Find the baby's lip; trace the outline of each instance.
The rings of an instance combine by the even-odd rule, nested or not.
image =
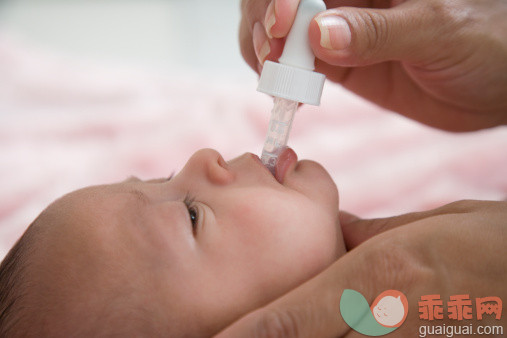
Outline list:
[[[298,160],[297,155],[292,148],[287,147],[282,151],[277,160],[275,168],[275,177],[277,181],[282,185],[287,174],[290,170],[295,168]]]
[[[252,159],[253,158],[263,169],[263,170],[267,172],[272,178],[272,175],[268,168],[263,164],[261,159],[260,159],[258,155],[252,153],[248,153]]]
[[[270,177],[274,177],[278,183],[283,184],[284,181],[287,174],[291,169],[295,168],[298,159],[296,154],[292,148],[286,147],[279,155],[274,169],[275,173],[274,176],[268,167],[263,164],[261,159],[257,155],[252,153],[248,153],[260,166]]]

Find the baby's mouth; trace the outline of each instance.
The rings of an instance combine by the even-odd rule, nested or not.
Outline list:
[[[278,183],[283,184],[284,181],[289,171],[294,170],[298,162],[298,158],[294,150],[288,147],[283,148],[285,149],[281,149],[280,154],[276,159],[274,167],[264,164],[261,159],[256,154],[249,153],[252,158],[262,166],[264,170],[274,177]]]
[[[287,147],[279,154],[275,167],[275,173],[274,175],[277,181],[282,185],[288,172],[296,166],[298,159],[296,154],[293,149]]]

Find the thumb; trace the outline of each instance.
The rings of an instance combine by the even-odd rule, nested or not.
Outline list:
[[[481,204],[471,201],[457,201],[437,208],[424,211],[414,212],[399,215],[391,217],[371,219],[363,219],[343,211],[340,211],[340,222],[343,235],[347,249],[351,250],[365,241],[384,232],[400,227],[409,225],[416,222],[440,216],[468,213],[472,211],[474,207]]]
[[[443,26],[437,24],[433,9],[422,1],[409,1],[389,9],[381,9],[346,7],[328,10],[318,14],[311,23],[309,30],[311,44],[315,54],[318,58],[331,65],[344,66],[362,66],[392,60],[420,62],[426,61],[436,47],[436,40],[443,37],[439,31]]]
[[[215,338],[257,337],[318,337],[341,336],[346,332],[348,328],[345,323],[340,321],[339,301],[340,293],[335,285],[336,292],[331,293],[329,287],[325,291],[323,284],[319,281],[298,288],[272,303],[248,314],[218,334]]]
[[[257,337],[342,337],[351,329],[341,317],[340,302],[344,290],[349,289],[357,290],[362,293],[369,304],[379,292],[387,285],[392,287],[397,285],[388,284],[388,279],[368,264],[358,264],[358,262],[369,262],[382,265],[387,271],[391,271],[391,262],[395,266],[401,266],[388,257],[383,253],[391,251],[383,250],[379,253],[375,248],[366,247],[362,250],[355,250],[343,256],[321,273],[278,299],[267,305],[246,315],[218,334],[216,338]],[[400,258],[408,255],[399,255]]]
[[[218,334],[216,338],[259,337],[341,337],[346,335],[351,329],[342,317],[340,302],[345,290],[350,289],[356,290],[362,294],[369,305],[379,293],[387,289],[392,289],[408,291],[407,287],[415,280],[423,280],[422,275],[417,271],[422,264],[410,251],[413,246],[403,237],[382,238],[347,253],[318,275],[264,307],[254,311],[243,317]]]

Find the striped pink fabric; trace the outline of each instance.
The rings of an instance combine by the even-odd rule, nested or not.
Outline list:
[[[216,148],[227,159],[248,151],[260,154],[272,103],[269,98],[255,91],[256,78],[239,79],[233,75],[217,79],[193,72],[176,75],[98,65],[37,51],[0,37],[0,258],[4,255],[33,219],[53,200],[68,192],[84,186],[112,182],[134,175],[144,178],[166,176],[180,169],[193,152],[204,147]],[[340,208],[365,217],[385,216],[435,207],[458,199],[505,199],[507,195],[507,128],[498,128],[474,133],[452,134],[428,128],[372,105],[334,85],[326,84],[321,108],[303,106],[296,116],[289,143],[300,157],[319,161],[331,173],[340,190]]]

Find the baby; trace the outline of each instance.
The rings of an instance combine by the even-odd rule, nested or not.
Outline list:
[[[276,169],[276,178],[264,167],[256,155],[246,154],[226,163],[217,151],[206,149],[195,153],[179,174],[167,179],[144,181],[134,178],[116,184],[88,187],[71,193],[57,200],[41,213],[11,250],[0,266],[0,336],[58,337],[127,336],[165,337],[186,336],[196,337],[213,335],[244,314],[266,304],[320,272],[346,252],[338,219],[338,194],[336,186],[327,172],[316,162],[298,160],[291,148],[283,151]]]

